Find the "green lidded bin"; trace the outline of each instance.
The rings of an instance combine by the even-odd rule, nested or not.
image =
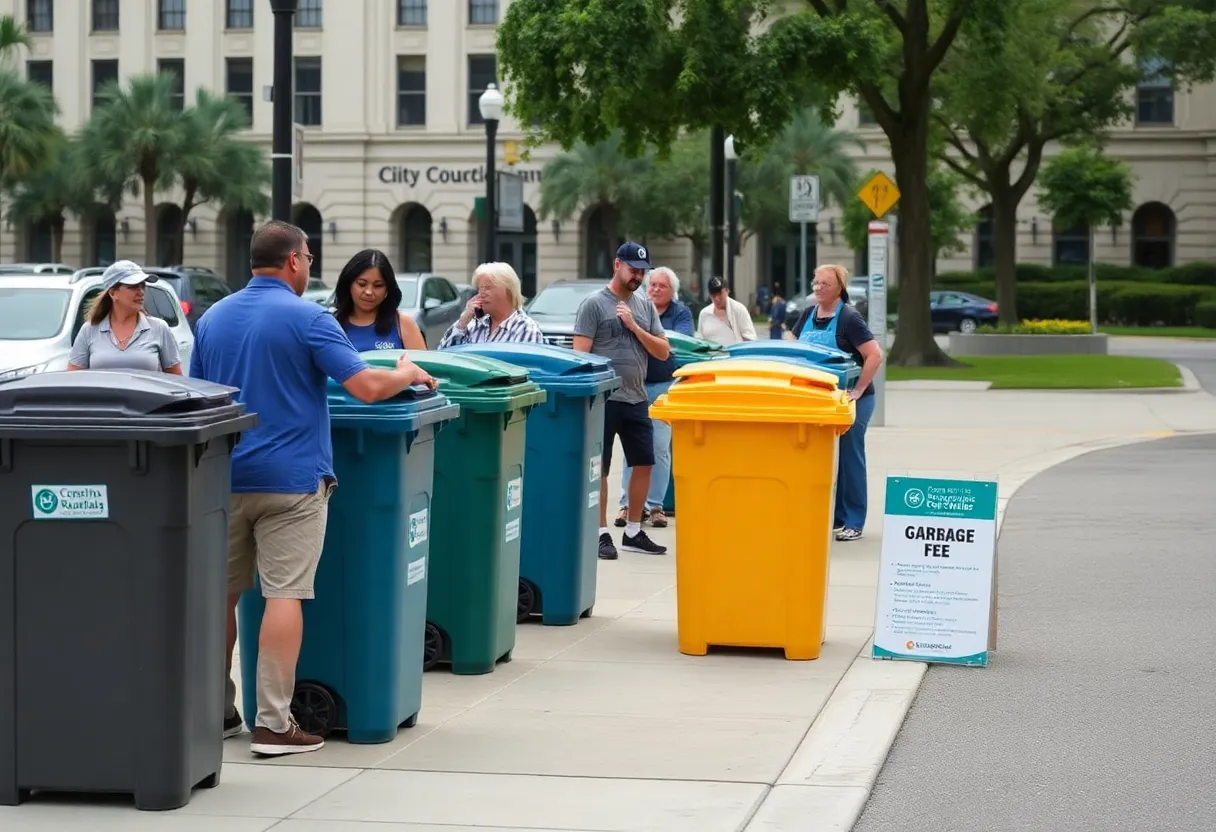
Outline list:
[[[666,333],[678,369],[693,363],[729,357],[729,353],[718,343],[695,336],[690,336],[668,329]],[[664,512],[671,516],[675,514],[675,498],[674,475],[669,473],[669,481],[663,505]],[[671,470],[674,471],[674,464]]]
[[[514,646],[518,592],[526,418],[533,407],[545,401],[545,392],[528,378],[527,369],[464,352],[406,351],[406,356],[439,380],[439,391],[460,407],[460,414],[436,438],[431,522],[424,667],[429,669],[442,661],[450,662],[453,673],[465,675],[490,673],[499,660],[509,659]],[[393,367],[403,351],[363,352],[362,357],[374,366]]]

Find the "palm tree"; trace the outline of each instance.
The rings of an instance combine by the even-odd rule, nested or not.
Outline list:
[[[52,144],[45,164],[14,182],[8,216],[16,222],[33,225],[44,222],[50,225],[52,236],[52,259],[57,262],[62,261],[62,245],[67,213],[84,218],[92,215],[98,208],[97,194],[91,187],[78,142],[60,134]],[[107,200],[112,208],[121,194],[115,194]]]
[[[103,190],[119,187],[129,188],[133,193],[142,193],[145,225],[145,245],[144,264],[156,263],[155,192],[158,185],[172,180],[187,137],[187,121],[184,113],[174,108],[172,100],[173,78],[165,73],[131,78],[126,89],[115,82],[103,89],[100,95],[101,102],[84,128],[83,144],[91,165]]]
[[[221,207],[247,211],[255,215],[268,213],[271,170],[263,150],[238,135],[250,126],[245,109],[237,100],[225,95],[216,96],[201,88],[197,93],[197,104],[185,112],[185,139],[172,169],[167,169],[161,183],[162,188],[169,189],[179,178],[184,193],[179,233],[176,244],[181,246],[187,221],[192,210],[200,205],[214,203]],[[181,262],[184,253],[180,249],[173,254],[174,262]]]
[[[562,221],[568,220],[581,210],[603,208],[604,224],[603,229],[609,251],[609,258],[615,255],[621,216],[628,214],[629,201],[635,198],[637,184],[652,166],[652,156],[628,157],[621,151],[621,135],[615,131],[607,140],[591,145],[580,143],[548,162],[543,170],[539,211],[541,219],[553,216]]]
[[[0,16],[0,59],[6,58],[19,47],[24,47],[28,48],[32,46],[32,40],[23,24],[18,23],[12,15]]]
[[[783,237],[788,229],[788,185],[790,177],[797,174],[815,174],[819,176],[821,206],[834,203],[843,206],[853,199],[857,175],[855,162],[848,152],[850,146],[864,151],[864,143],[854,134],[837,130],[823,122],[816,108],[807,108],[797,113],[770,147],[756,154],[743,153],[738,176],[739,189],[744,195],[741,216],[742,226],[751,234]]]

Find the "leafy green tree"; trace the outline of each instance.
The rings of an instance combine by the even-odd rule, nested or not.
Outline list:
[[[14,17],[10,15],[0,16],[0,61],[9,57],[21,47],[28,48],[32,46],[32,39],[24,25],[16,21]]]
[[[156,264],[157,259],[157,241],[155,217],[155,194],[158,186],[171,182],[189,139],[187,115],[172,105],[173,80],[168,74],[133,76],[126,87],[111,82],[100,94],[101,102],[84,128],[82,143],[97,180],[110,187],[119,186],[142,195],[145,229],[144,265]]]
[[[627,233],[645,240],[662,239],[686,239],[692,244],[698,269],[708,245],[707,205],[710,179],[709,160],[705,150],[708,139],[704,132],[680,138],[671,148],[668,156],[656,159],[652,154],[640,160],[649,162],[638,176],[626,183],[628,195],[621,220],[622,227]]]
[[[975,213],[965,209],[957,196],[963,183],[960,177],[936,165],[930,168],[927,181],[928,185],[931,219],[931,246],[934,260],[961,252],[966,248],[965,236],[973,229],[976,219]],[[857,251],[864,251],[867,247],[869,222],[874,218],[868,207],[855,196],[844,203],[843,219],[843,230],[845,238],[851,248]],[[877,170],[872,170],[866,174],[866,179],[875,174]],[[892,213],[899,216],[898,206]]]
[[[226,95],[216,96],[200,88],[195,105],[184,112],[183,140],[170,164],[163,167],[159,185],[162,190],[169,190],[179,181],[183,191],[181,225],[176,240],[177,250],[172,253],[172,262],[181,262],[185,227],[191,212],[200,205],[214,204],[221,208],[244,210],[256,215],[268,213],[271,170],[264,152],[257,146],[241,138],[239,133],[249,127],[247,113],[241,103]]]
[[[1212,80],[1216,54],[1211,45],[1216,29],[1211,0],[1130,0],[1114,3],[1098,0],[1063,3],[1053,0],[1004,0],[1013,38],[973,23],[963,26],[957,43],[934,80],[934,93],[942,105],[933,112],[943,141],[937,148],[937,157],[991,199],[994,262],[1001,323],[1017,323],[1016,274],[1017,208],[1037,177],[1048,142],[1069,142],[1098,137],[1133,114],[1131,91],[1141,78],[1140,58],[1164,59],[1166,74],[1180,83]]]
[[[1132,206],[1133,173],[1126,163],[1106,157],[1097,145],[1088,144],[1064,150],[1044,166],[1040,175],[1038,203],[1051,214],[1055,222],[1064,227],[1086,226],[1089,232],[1090,252],[1088,260],[1090,331],[1097,333],[1095,232],[1098,225],[1117,225]]]

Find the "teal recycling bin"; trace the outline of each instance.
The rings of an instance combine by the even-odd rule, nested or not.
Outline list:
[[[665,330],[675,360],[676,370],[696,362],[725,358],[729,355],[722,346],[715,342],[695,336],[690,336],[670,330]],[[674,516],[675,512],[674,459],[663,507],[666,514]]]
[[[395,738],[399,726],[413,727],[420,709],[436,433],[459,414],[459,407],[426,387],[410,388],[389,401],[368,405],[351,398],[339,384],[331,383],[329,397],[334,469],[338,484],[330,499],[325,542],[315,581],[315,599],[303,602],[304,631],[292,711],[302,730],[322,736],[343,729],[351,743],[385,743]],[[240,654],[245,721],[252,730],[257,710],[255,683],[259,632],[264,606],[259,587],[244,593],[239,605]]]
[[[839,389],[853,389],[861,375],[861,368],[848,353],[833,348],[796,341],[780,340],[741,342],[727,347],[726,351],[731,358],[761,359],[786,359],[810,365],[822,371],[836,375]]]
[[[522,622],[539,613],[545,625],[574,625],[593,608],[596,590],[601,462],[605,404],[609,394],[620,387],[620,381],[607,358],[542,344],[522,343],[490,343],[457,347],[450,351],[475,353],[528,369],[528,377],[546,392],[546,402],[533,408],[526,423],[524,492],[517,619]]]

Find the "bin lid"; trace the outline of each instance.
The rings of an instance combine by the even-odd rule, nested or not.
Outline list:
[[[549,392],[572,396],[590,396],[619,389],[621,382],[608,358],[547,344],[510,342],[459,345],[450,349],[454,352],[486,356],[528,369],[528,378]]]
[[[832,426],[840,433],[852,425],[856,408],[846,392],[838,388],[836,375],[789,361],[733,359],[699,362],[675,371],[676,383],[651,406],[652,417],[668,422],[685,420],[775,423],[797,423]]]
[[[537,404],[545,401],[545,392],[534,382],[529,380],[527,369],[485,356],[448,350],[440,351],[406,350],[383,350],[361,353],[362,357],[372,366],[392,368],[402,354],[439,380],[439,391],[450,400],[465,409],[480,412],[508,412]]]
[[[824,364],[815,362],[807,358],[791,355],[767,355],[758,357],[744,356],[737,357],[729,356],[724,360],[735,361],[751,361],[760,360],[794,364],[799,366],[808,367],[830,374],[837,379],[838,386],[848,388],[853,387],[860,376],[861,369],[856,363],[840,364]]]
[[[856,363],[850,354],[835,348],[795,341],[773,339],[743,342],[726,347],[726,351],[733,356],[745,356],[751,358],[760,358],[786,356],[798,358],[820,364],[839,364]]]
[[[236,400],[237,389],[186,376],[133,370],[83,370],[34,374],[0,384],[0,436],[43,436],[47,438],[81,438],[99,435],[130,434],[132,439],[165,439],[169,433],[184,432],[177,439],[182,442],[206,441],[216,436],[242,432],[256,425],[256,415],[246,413],[245,406]]]
[[[332,426],[338,428],[353,428],[370,429],[377,432],[402,432],[417,431],[423,426],[451,420],[459,415],[459,406],[453,403],[444,395],[424,386],[413,386],[385,401],[374,403],[365,403],[352,396],[337,382],[330,379],[327,396]]]
[[[690,336],[673,330],[664,330],[673,351],[681,355],[711,354],[724,352],[724,348],[716,342],[694,336]]]

